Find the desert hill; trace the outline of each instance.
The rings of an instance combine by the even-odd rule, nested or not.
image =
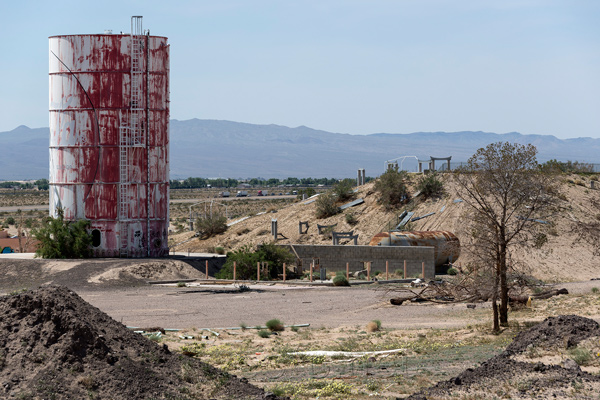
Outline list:
[[[273,212],[252,216],[231,226],[225,233],[206,240],[199,240],[190,232],[171,236],[172,249],[179,251],[207,251],[219,246],[224,247],[226,251],[238,249],[245,244],[254,245],[271,241],[271,219],[277,219],[279,232],[287,238],[278,240],[279,244],[331,244],[331,239],[317,233],[317,224],[324,225],[336,224],[336,231],[354,231],[358,236],[358,245],[367,245],[372,237],[379,232],[394,228],[398,215],[404,210],[386,211],[378,202],[378,195],[373,188],[373,182],[358,188],[357,198],[364,198],[364,203],[350,208],[339,214],[323,219],[315,219],[315,202],[301,201]],[[599,213],[592,208],[592,200],[600,195],[599,191],[590,189],[591,177],[573,176],[561,176],[559,208],[551,221],[552,227],[546,236],[547,242],[538,248],[530,245],[521,248],[513,254],[515,261],[519,262],[531,275],[549,282],[587,280],[600,277],[600,265],[594,256],[594,248],[588,243],[579,241],[571,231],[575,220],[590,221]],[[465,203],[459,201],[455,186],[450,176],[443,176],[445,194],[440,200],[417,200],[412,210],[416,217],[435,212],[431,216],[411,223],[411,230],[421,230],[425,231],[446,230],[453,232],[463,241],[466,237],[464,219]],[[309,221],[309,234],[298,234],[298,221]],[[474,258],[463,251],[457,265],[465,265]],[[350,212],[359,222],[354,225],[347,224],[345,216]],[[347,242],[340,244],[353,245]]]

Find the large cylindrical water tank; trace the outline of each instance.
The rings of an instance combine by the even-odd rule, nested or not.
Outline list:
[[[49,38],[50,184],[50,211],[54,216],[58,207],[64,210],[65,220],[86,219],[90,221],[94,256],[156,257],[168,254],[169,194],[169,48],[166,37],[122,34],[96,34],[53,36]]]
[[[369,245],[374,246],[427,246],[434,247],[434,252],[435,266],[439,267],[445,264],[451,263],[457,260],[460,254],[460,242],[457,236],[451,232],[445,231],[411,231],[399,232],[393,231],[391,232],[382,232],[375,235],[371,240]]]

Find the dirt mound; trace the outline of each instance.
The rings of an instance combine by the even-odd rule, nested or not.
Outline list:
[[[539,361],[531,362],[514,360],[513,357],[537,346],[555,350],[570,348],[589,338],[598,338],[600,334],[600,325],[593,320],[573,315],[551,317],[526,331],[519,333],[504,352],[483,363],[477,368],[469,368],[458,376],[412,395],[409,399],[417,400],[445,398],[462,394],[479,395],[483,398],[508,396],[523,398],[587,398],[587,393],[597,393],[600,388],[600,376],[583,371],[573,360],[565,359],[561,365],[545,363]],[[578,392],[574,396],[573,388]]]
[[[0,261],[0,288],[7,292],[24,288],[30,289],[49,284],[67,286],[73,289],[85,287],[119,287],[128,287],[146,285],[148,280],[163,280],[200,279],[204,277],[204,261],[197,260],[196,264],[202,264],[201,271],[184,261],[167,258],[163,259],[90,259],[80,260],[8,259]],[[213,258],[208,259],[210,270],[214,271],[218,259]]]
[[[261,399],[266,397],[262,390],[197,360],[171,353],[166,346],[160,346],[139,334],[131,331],[82,299],[67,288],[54,286],[0,298],[0,326],[3,333],[0,337],[0,397],[59,399],[93,398],[98,399],[197,399],[212,398]]]
[[[575,315],[563,315],[556,317],[550,317],[526,331],[520,332],[506,349],[505,354],[512,355],[525,351],[528,347],[542,345],[547,348],[550,347],[556,347],[569,348],[575,346],[585,339],[596,336],[600,336],[600,326],[596,321]]]

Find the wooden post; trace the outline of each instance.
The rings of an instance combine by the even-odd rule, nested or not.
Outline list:
[[[389,261],[386,260],[386,280],[389,280]]]
[[[405,259],[404,262],[404,271],[403,275],[404,275],[403,279],[406,279],[407,277],[407,263]]]
[[[236,261],[234,261],[233,264],[233,279],[235,282],[236,278]]]
[[[425,279],[425,263],[423,260],[422,265],[422,279]]]
[[[370,260],[368,263],[367,261],[367,280],[370,280],[371,264]]]
[[[260,281],[260,262],[257,262],[257,281]]]
[[[347,261],[346,266],[346,279],[349,280],[349,264]]]
[[[313,270],[314,260],[313,260],[310,265],[310,282],[313,282]]]
[[[208,260],[206,260],[205,265],[206,277],[207,281],[209,279],[208,268]]]
[[[286,263],[283,263],[283,280],[285,283],[286,277]]]

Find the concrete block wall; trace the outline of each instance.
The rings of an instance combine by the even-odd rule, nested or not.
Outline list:
[[[409,246],[376,246],[331,245],[279,245],[287,248],[293,253],[291,246],[302,260],[304,271],[308,270],[313,258],[319,258],[320,265],[329,271],[345,271],[347,262],[351,272],[364,269],[364,262],[371,261],[371,272],[380,271],[385,273],[385,262],[389,261],[389,272],[392,273],[397,270],[403,271],[405,259],[407,263],[407,277],[421,277],[422,271],[422,262],[425,262],[425,277],[431,279],[435,277],[434,248],[422,246],[415,247]]]

